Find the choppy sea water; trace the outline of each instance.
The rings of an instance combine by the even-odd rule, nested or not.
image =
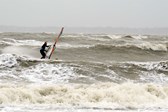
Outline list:
[[[41,60],[39,50],[44,41],[48,41],[49,46],[53,43],[57,34],[53,33],[0,33],[0,107],[0,111],[7,112],[56,112],[84,112],[88,111],[95,112],[104,112],[102,111],[113,112],[164,112],[168,111],[168,36],[144,35],[122,35],[100,34],[63,34],[56,46],[56,49],[50,60],[49,59]]]

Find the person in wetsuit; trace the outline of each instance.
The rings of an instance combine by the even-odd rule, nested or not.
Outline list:
[[[47,49],[46,51],[45,48],[48,47],[50,46],[47,46],[47,42],[45,42],[42,46],[40,50],[41,55],[42,55],[41,59],[44,59],[46,56]]]

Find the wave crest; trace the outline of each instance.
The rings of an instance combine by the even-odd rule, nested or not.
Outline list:
[[[165,44],[155,44],[154,42],[154,44],[146,42],[147,43],[137,44],[124,44],[120,45],[122,44],[118,45],[104,44],[97,44],[89,47],[89,48],[94,49],[106,50],[121,49],[130,49],[128,50],[135,49],[147,50],[156,51],[167,51],[168,49],[167,50],[167,45]]]

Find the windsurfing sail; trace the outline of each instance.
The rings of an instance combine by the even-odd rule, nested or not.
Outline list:
[[[56,44],[58,41],[63,32],[64,28],[63,26],[58,36],[55,41],[55,42],[48,50],[46,55],[48,58],[49,59],[50,59],[56,47]]]

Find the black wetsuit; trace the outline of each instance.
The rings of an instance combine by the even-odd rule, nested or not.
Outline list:
[[[46,53],[44,52],[46,52],[45,47],[50,47],[46,45],[48,44],[45,42],[42,46],[40,50],[41,55],[42,55],[41,59],[45,58],[46,57]]]

